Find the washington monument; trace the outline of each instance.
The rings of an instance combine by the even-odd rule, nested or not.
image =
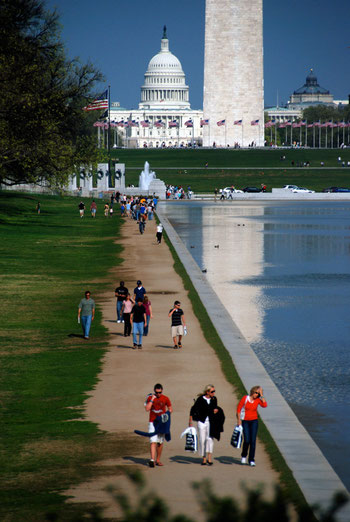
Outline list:
[[[263,21],[262,0],[206,0],[205,27],[204,93],[203,112],[203,120],[208,120],[203,127],[203,146],[233,146],[237,144],[246,147],[252,144],[259,146],[264,146],[264,97],[263,74]]]

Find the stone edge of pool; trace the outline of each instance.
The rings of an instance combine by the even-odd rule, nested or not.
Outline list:
[[[269,376],[262,364],[234,322],[191,255],[162,210],[162,203],[158,203],[157,213],[171,242],[177,253],[225,347],[229,353],[244,385],[248,391],[255,382],[262,386],[270,407],[260,411],[261,417],[292,472],[309,505],[318,505],[324,508],[329,507],[333,496],[336,492],[343,491],[348,493],[346,487],[331,466],[317,445],[300,422],[278,389]],[[338,512],[337,521],[342,522],[348,522],[350,518],[350,503]]]

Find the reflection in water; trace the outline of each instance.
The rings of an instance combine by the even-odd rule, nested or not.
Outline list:
[[[350,392],[349,366],[350,328],[348,319],[350,304],[350,203],[269,203],[244,203],[224,204],[187,202],[167,205],[168,217],[200,267],[206,268],[208,280],[275,382],[339,474],[346,485],[350,487],[350,472],[344,458],[344,451],[350,443],[350,434],[347,427],[350,410],[348,399]]]

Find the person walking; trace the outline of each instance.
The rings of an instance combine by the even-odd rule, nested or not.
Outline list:
[[[167,411],[171,413],[173,412],[171,401],[167,396],[163,395],[163,386],[159,383],[154,386],[154,393],[147,398],[145,407],[146,411],[150,413],[149,418],[149,428],[148,432],[151,433],[155,431],[154,422],[158,416],[165,414]],[[151,437],[150,438],[150,458],[149,465],[152,469],[156,466],[164,466],[160,460],[160,458],[162,453],[165,435],[160,433]]]
[[[81,219],[82,218],[84,217],[85,207],[85,205],[81,200],[78,206]]]
[[[133,349],[142,349],[142,339],[144,331],[144,327],[147,325],[146,312],[144,305],[143,307],[143,302],[142,298],[138,298],[135,305],[133,306],[130,318],[130,321],[133,328]],[[139,336],[139,340],[137,342],[137,336]]]
[[[144,336],[147,336],[149,331],[149,329],[150,319],[153,318],[151,302],[149,300],[147,295],[144,295],[143,305],[144,305],[146,311],[146,315],[147,323],[144,329]]]
[[[180,307],[181,303],[179,301],[175,301],[174,306],[169,312],[168,317],[171,317],[171,334],[173,339],[174,345],[174,349],[182,348],[182,338],[184,334],[184,329],[186,326],[185,317],[183,311]]]
[[[90,207],[90,210],[92,218],[95,218],[96,216],[97,206],[94,200],[93,200]]]
[[[162,239],[163,230],[163,226],[160,222],[157,226],[156,236],[157,240],[157,243],[160,244]]]
[[[109,206],[107,202],[104,206],[104,213],[105,217],[109,217]]]
[[[115,289],[115,295],[117,299],[116,306],[117,318],[117,322],[119,323],[123,322],[123,320],[122,307],[127,295],[128,295],[128,288],[125,287],[125,285],[124,281],[120,281],[120,286]]]
[[[130,336],[131,334],[131,325],[130,318],[134,302],[131,298],[130,294],[128,293],[125,299],[122,304],[122,306],[121,313],[123,318],[124,324],[124,337]]]
[[[144,296],[146,294],[146,290],[143,286],[141,280],[138,280],[137,282],[137,286],[134,290],[134,301],[136,302],[140,297],[143,302]]]
[[[78,306],[78,322],[82,324],[83,334],[85,339],[89,339],[89,335],[92,321],[94,320],[95,310],[95,303],[91,296],[91,292],[86,290],[85,296],[80,302]]]
[[[248,462],[250,466],[255,466],[255,458],[256,440],[258,429],[258,415],[257,410],[258,406],[267,407],[267,403],[263,395],[263,391],[261,386],[253,386],[251,389],[249,394],[242,397],[237,407],[237,413],[236,411],[238,425],[242,425],[243,429],[244,442],[243,443],[241,458],[241,463],[246,465],[247,461],[248,449],[249,451]]]
[[[203,393],[199,394],[197,399],[192,407],[190,411],[189,426],[192,427],[193,420],[197,420],[197,423],[199,435],[199,447],[202,460],[201,465],[207,465],[211,466],[213,464],[212,460],[214,441],[211,432],[211,425],[214,420],[214,416],[218,414],[217,399],[215,396],[215,386],[209,383],[204,389]]]

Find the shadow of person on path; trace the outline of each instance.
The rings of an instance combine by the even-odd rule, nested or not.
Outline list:
[[[77,334],[71,333],[67,335],[67,337],[72,338],[83,338],[84,340],[84,335],[82,334]]]
[[[202,459],[197,457],[188,456],[180,455],[176,455],[169,458],[170,461],[183,464],[200,464],[202,461]]]
[[[154,346],[157,348],[161,348],[174,350],[172,349],[174,349],[172,345],[158,345],[160,344]]]
[[[148,467],[149,459],[142,458],[140,457],[129,456],[125,456],[124,455],[123,460],[131,461],[132,463],[142,465]]]
[[[235,464],[241,465],[241,457],[237,457],[237,458],[229,456],[218,456],[220,457],[215,457],[215,461],[216,460],[222,464],[230,465]]]
[[[128,349],[132,350],[134,348],[130,345],[123,345],[117,344],[115,348],[120,349],[118,348],[123,349]]]

